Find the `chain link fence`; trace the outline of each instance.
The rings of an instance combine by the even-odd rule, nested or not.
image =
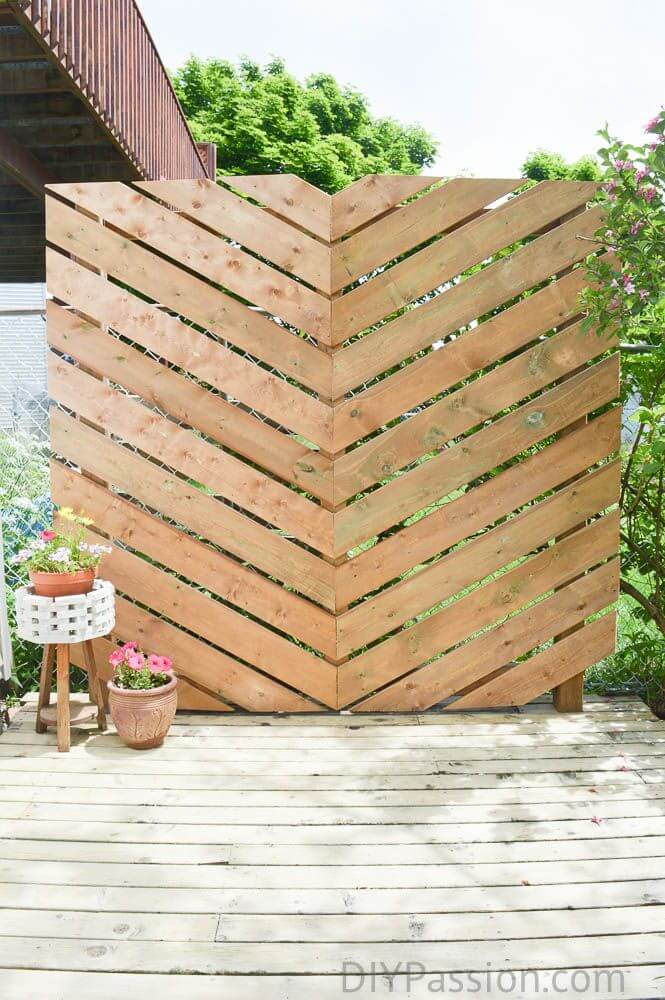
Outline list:
[[[40,648],[17,638],[15,630],[14,605],[14,590],[25,582],[24,574],[12,559],[24,544],[24,538],[44,528],[50,523],[52,515],[49,480],[48,404],[45,386],[34,380],[34,372],[16,359],[9,365],[4,358],[0,364],[0,383],[3,405],[0,411],[0,509],[2,513],[2,525],[4,556],[4,579],[10,636],[13,650],[14,674],[19,686],[17,695],[38,687],[41,655]]]

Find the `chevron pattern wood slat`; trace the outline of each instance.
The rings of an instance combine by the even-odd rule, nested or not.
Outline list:
[[[49,380],[52,397],[52,484],[55,501],[88,511],[115,546],[103,568],[119,589],[116,637],[172,650],[182,682],[179,703],[190,708],[288,712],[421,710],[445,701],[448,709],[520,704],[551,688],[578,690],[581,672],[614,649],[614,604],[618,586],[618,357],[615,344],[582,327],[579,302],[589,241],[603,220],[592,183],[547,182],[522,190],[523,181],[388,176],[364,178],[332,197],[293,176],[224,177],[221,184],[165,181],[54,186],[47,199]]]

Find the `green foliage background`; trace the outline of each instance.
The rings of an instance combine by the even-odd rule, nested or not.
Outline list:
[[[217,143],[218,171],[222,174],[294,173],[327,192],[333,193],[368,173],[393,173],[416,174],[433,163],[438,147],[432,136],[418,125],[403,125],[391,118],[373,118],[365,97],[352,87],[341,87],[330,74],[312,74],[303,85],[287,72],[283,62],[277,58],[263,68],[248,59],[236,66],[224,60],[191,58],[173,75],[174,86],[196,139]]]

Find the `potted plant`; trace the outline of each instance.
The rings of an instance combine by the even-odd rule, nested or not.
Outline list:
[[[75,513],[71,508],[64,507],[59,510],[60,517],[71,524],[69,532],[65,533],[53,527],[42,530],[37,537],[30,539],[11,561],[26,567],[35,595],[47,597],[57,597],[88,593],[92,589],[97,567],[103,554],[111,552],[111,548],[106,545],[86,542],[86,529],[94,523],[91,519]]]
[[[127,642],[110,653],[109,662],[114,669],[113,678],[108,681],[109,709],[118,734],[127,746],[136,749],[151,749],[162,744],[175,715],[177,704],[177,679],[173,672],[172,662],[169,657],[155,654],[145,655],[138,647],[137,642]]]

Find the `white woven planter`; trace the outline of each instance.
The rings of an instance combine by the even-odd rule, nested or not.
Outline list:
[[[15,604],[18,635],[23,639],[40,644],[76,643],[107,635],[115,626],[115,589],[110,581],[94,580],[92,591],[86,594],[51,598],[34,595],[31,587],[18,588],[15,595]]]

